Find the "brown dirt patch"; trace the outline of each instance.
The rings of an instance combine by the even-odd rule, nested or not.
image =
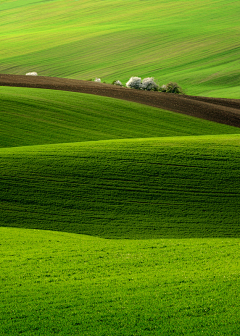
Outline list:
[[[10,75],[0,74],[0,86],[10,86],[21,87],[38,88],[78,92],[115,98],[144,104],[163,109],[185,114],[212,121],[237,127],[240,127],[240,100],[234,99],[212,98],[192,96],[172,94],[168,93],[150,92],[125,88],[107,84],[97,83],[89,81],[76,80],[63,78],[36,76],[30,76]]]

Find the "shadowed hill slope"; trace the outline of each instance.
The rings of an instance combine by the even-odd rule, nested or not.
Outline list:
[[[1,161],[1,212],[5,214],[0,225],[73,232],[108,238],[182,238],[205,237],[239,237],[239,223],[240,185],[239,176],[240,158],[239,135],[183,137],[130,140],[104,141],[29,147],[5,148],[0,150]]]

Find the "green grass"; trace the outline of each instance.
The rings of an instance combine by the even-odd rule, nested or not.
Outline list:
[[[110,98],[69,92],[49,90],[20,88],[0,87],[0,125],[1,129],[0,142],[0,147],[5,147],[35,145],[87,141],[134,138],[141,138],[175,136],[194,135],[227,134],[240,133],[240,129],[233,127],[204,120],[188,116],[143,105]]]
[[[1,212],[5,214],[1,221],[1,226],[9,226],[64,231],[108,238],[124,238],[139,239],[162,238],[240,237],[239,222],[240,186],[239,175],[240,157],[240,135],[177,137],[89,142],[54,145],[11,148],[0,149],[1,165]]]
[[[0,163],[0,209],[1,213],[0,232],[0,335],[128,335],[190,335],[194,336],[239,335],[239,219],[240,189],[239,174],[240,158],[238,129],[132,103],[74,93],[0,87],[0,148]],[[99,77],[109,83],[117,79],[125,83],[131,76],[154,77],[161,85],[175,80],[189,94],[221,97],[240,98],[239,81],[239,2],[230,0],[164,1],[117,0],[93,1],[87,0],[73,1],[5,0],[0,3],[0,73],[21,74],[35,70],[41,75],[85,79]]]
[[[239,133],[239,129],[127,102],[81,94],[46,90],[18,88],[1,88],[1,144],[7,148],[0,148],[0,211],[3,215],[0,222],[0,336],[70,335],[97,336],[133,335],[236,336],[239,329],[239,263],[237,258],[239,247],[239,215],[240,191],[239,172],[240,160]],[[53,144],[58,141],[73,142]]]
[[[41,75],[85,79],[99,77],[110,83],[114,80],[119,79],[125,83],[132,76],[138,76],[143,77],[154,76],[162,85],[172,81],[178,82],[188,94],[208,95],[212,96],[219,95],[223,97],[240,98],[239,83],[239,27],[240,5],[238,1],[226,0],[201,0],[193,1],[185,0],[157,1],[153,2],[136,0],[74,1],[57,0],[53,1],[22,1],[2,1],[0,15],[0,42],[1,46],[0,67],[0,73],[23,74],[30,71],[36,71]]]
[[[123,240],[108,240],[73,234],[47,231],[0,228],[1,241],[0,250],[1,273],[0,302],[0,335],[7,335],[81,335],[85,336],[102,335],[159,335],[163,336],[176,335],[193,336],[238,335],[239,327],[239,263],[236,257],[239,251],[239,239],[193,239]]]

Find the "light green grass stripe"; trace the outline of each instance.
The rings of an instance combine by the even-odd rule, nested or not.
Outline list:
[[[2,335],[71,335],[98,336],[109,335],[161,335],[165,336],[174,334],[192,336],[237,335],[239,317],[239,264],[236,259],[239,249],[239,239],[189,239],[177,240],[173,239],[139,240],[107,240],[79,235],[56,232],[7,228],[0,228],[1,241],[0,250],[1,271],[0,276],[0,322]]]

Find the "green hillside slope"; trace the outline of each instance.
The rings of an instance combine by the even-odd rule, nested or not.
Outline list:
[[[110,240],[65,233],[35,230],[0,228],[1,243],[0,247],[1,279],[0,296],[0,335],[18,336],[53,335],[113,336],[148,335],[183,335],[187,336],[216,335],[237,336],[239,327],[239,302],[237,293],[239,292],[239,264],[236,259],[239,249],[239,239],[187,239],[179,240],[173,239],[149,240]]]
[[[239,1],[223,0],[201,0],[193,1],[185,0],[157,1],[153,2],[137,0],[76,1],[54,0],[56,1],[22,0],[18,1],[1,1],[0,22],[0,43],[1,47],[0,62],[0,73],[23,74],[30,71],[36,71],[42,75],[85,79],[100,77],[110,82],[119,79],[125,82],[132,76],[148,77],[153,76],[158,79],[160,84],[165,84],[170,81],[176,81],[185,89],[188,94],[194,94],[235,98],[240,98],[239,65],[239,28],[240,6]]]
[[[240,188],[239,173],[240,161],[239,148],[240,135],[235,135],[216,136],[181,137],[131,140],[105,141],[55,145],[12,148],[1,149],[1,210],[5,215],[1,220],[1,225],[73,232],[108,238],[169,238],[212,237],[239,237],[239,218]]]
[[[1,87],[0,94],[0,125],[1,129],[0,140],[0,147],[4,147],[34,145],[112,139],[160,137],[165,136],[228,134],[240,133],[240,128],[233,127],[204,120],[139,104],[109,98],[70,92],[49,90],[20,88]]]

